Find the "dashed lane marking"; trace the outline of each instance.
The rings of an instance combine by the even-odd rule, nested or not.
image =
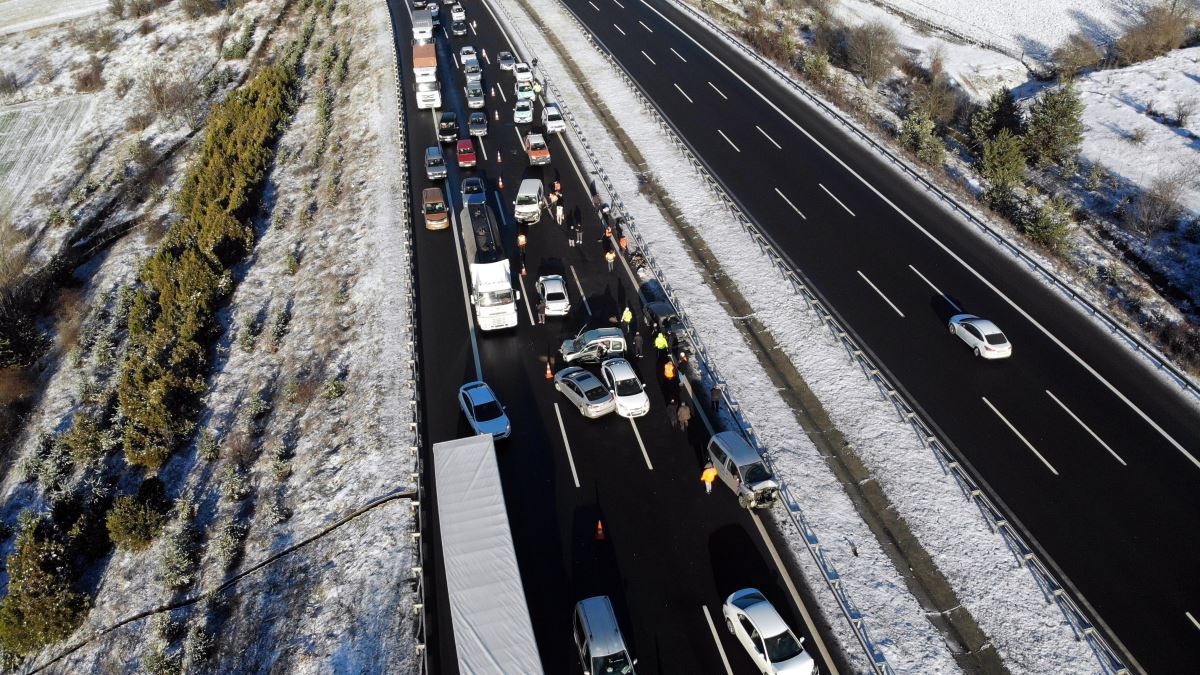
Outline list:
[[[858,275],[894,310],[901,318],[905,318],[904,313],[860,270],[857,270]]]
[[[579,489],[580,485],[569,442],[559,407],[558,402],[554,402],[554,406],[565,448],[574,482],[575,487]]]
[[[806,216],[798,209],[792,201],[777,188],[775,188],[775,192],[799,215],[802,219],[807,220]]]
[[[856,217],[854,212],[850,209],[836,196],[827,188],[822,184],[818,183],[822,190],[824,191],[848,213],[853,217]]]
[[[1046,394],[1050,396],[1053,400],[1102,446],[1119,462],[1124,466],[1128,464],[1103,440],[1060,400],[1049,390],[1045,390]]]
[[[1049,462],[999,411],[986,397],[982,397],[983,401],[1000,419],[1042,462],[1054,475],[1058,476],[1059,473]]]
[[[707,606],[702,605],[703,614],[709,627],[727,675],[734,675],[725,652],[722,643]]]

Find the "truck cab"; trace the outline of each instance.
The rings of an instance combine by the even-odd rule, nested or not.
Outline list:
[[[412,23],[413,39],[419,42],[425,42],[433,40],[434,14],[427,8],[414,11],[412,14]]]

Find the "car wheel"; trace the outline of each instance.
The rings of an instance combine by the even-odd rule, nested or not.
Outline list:
[[[731,635],[735,635],[734,628],[732,622],[729,618],[726,618],[725,623],[726,627],[728,631]]]
[[[981,351],[979,347],[975,347],[974,350],[974,355],[977,357],[981,357]]]
[[[950,335],[957,335],[956,326],[952,323],[948,325]]]

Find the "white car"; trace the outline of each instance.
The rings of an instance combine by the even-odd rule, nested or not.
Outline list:
[[[638,378],[636,373],[628,361],[623,358],[613,358],[604,361],[601,365],[601,375],[604,382],[613,393],[616,400],[616,411],[619,416],[630,418],[645,416],[649,411],[649,399],[644,390],[644,386]]]
[[[537,281],[536,288],[539,295],[546,304],[545,315],[550,316],[568,316],[571,307],[565,280],[561,275],[542,275]]]
[[[435,3],[431,2],[427,4],[426,9],[428,9],[430,13],[432,18],[436,20],[439,16],[439,6]]]
[[[465,45],[460,48],[459,57],[460,62],[464,64],[471,61],[477,61],[478,59],[477,53],[474,47],[470,45]]]
[[[531,124],[533,120],[533,105],[530,100],[522,99],[518,99],[514,105],[513,119],[515,124]]]
[[[952,317],[949,321],[949,332],[963,340],[968,346],[972,348],[976,356],[987,359],[998,359],[1007,358],[1012,355],[1012,346],[1006,337],[994,323],[971,314],[959,314]]]
[[[466,19],[465,11],[461,5],[455,4],[450,8],[451,18],[452,21],[465,21]]]
[[[543,129],[548,133],[559,133],[566,130],[566,124],[561,112],[557,105],[553,103],[547,103],[543,108],[541,117]]]
[[[533,101],[536,97],[536,93],[531,83],[527,81],[518,81],[515,85],[515,96],[517,100],[526,100]]]
[[[555,375],[554,382],[555,389],[564,395],[571,404],[578,409],[581,415],[590,419],[599,418],[613,411],[616,407],[615,399],[594,374],[582,368],[573,366],[559,371]]]
[[[802,647],[803,639],[795,636],[771,604],[759,590],[747,587],[728,596],[723,606],[726,626],[742,645],[761,672],[766,674],[795,675],[810,675],[816,671],[814,660]]]
[[[523,62],[519,62],[514,65],[512,69],[517,82],[531,82],[533,78],[533,75],[529,65]]]
[[[496,440],[507,438],[511,431],[510,423],[504,409],[488,385],[480,380],[463,384],[459,391],[459,404],[476,435],[489,434]]]

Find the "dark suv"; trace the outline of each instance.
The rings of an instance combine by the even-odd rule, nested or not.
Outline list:
[[[459,138],[459,125],[456,113],[448,111],[441,114],[438,124],[438,137],[440,142],[445,143],[455,143]]]

